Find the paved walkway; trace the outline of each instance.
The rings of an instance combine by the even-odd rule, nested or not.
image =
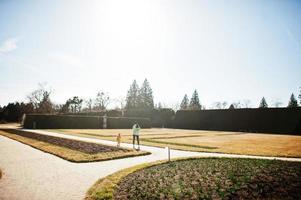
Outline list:
[[[147,162],[152,162],[158,160],[162,160],[167,158],[167,153],[165,149],[161,148],[145,146],[141,146],[141,150],[150,151],[151,155],[107,161],[88,163],[73,163],[69,162],[50,154],[44,153],[31,147],[5,137],[0,136],[0,168],[4,171],[4,175],[0,181],[0,200],[12,200],[16,199],[21,200],[25,199],[54,200],[64,200],[83,199],[88,188],[99,179],[124,168]],[[249,156],[228,154],[204,153],[191,152],[175,150],[171,150],[171,154],[172,158],[181,157],[199,156],[210,157],[235,157],[254,158],[277,159],[295,161],[301,161],[301,159],[287,158],[262,157],[258,156]],[[33,131],[37,133],[91,142],[113,145],[116,143],[110,141],[66,135],[57,133],[38,130]],[[123,147],[132,147],[132,144],[122,144]]]

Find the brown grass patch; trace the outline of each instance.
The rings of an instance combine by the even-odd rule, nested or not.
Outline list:
[[[84,162],[101,161],[115,159],[138,156],[151,154],[149,152],[130,150],[132,149],[126,149],[122,148],[118,149],[117,148],[106,145],[99,145],[103,148],[107,147],[110,151],[100,151],[96,153],[88,153],[83,151],[79,151],[82,149],[73,149],[63,146],[57,145],[61,143],[52,144],[46,141],[47,140],[41,141],[36,139],[25,137],[26,134],[30,135],[31,133],[18,130],[9,130],[0,130],[0,135],[2,135],[33,147],[47,153],[49,153],[57,156],[72,162]],[[78,145],[82,147],[82,143],[78,141]],[[62,140],[65,142],[70,141],[67,139]],[[77,141],[70,140],[73,144]],[[92,143],[90,144],[93,146],[96,144]],[[111,151],[112,148],[115,148],[114,151]],[[56,138],[56,141],[61,139]],[[17,133],[21,134],[23,135],[18,135]]]
[[[164,147],[168,146],[173,149],[206,152],[231,153],[236,154],[256,155],[267,156],[292,157],[301,157],[301,136],[291,135],[268,134],[233,132],[211,131],[192,130],[170,129],[141,129],[141,144],[160,147]],[[49,130],[70,135],[76,135],[84,137],[98,138],[108,140],[115,141],[118,133],[120,133],[122,137],[122,142],[128,143],[132,143],[132,129],[102,129],[98,130],[87,129],[83,130],[77,129],[68,129],[63,130]]]

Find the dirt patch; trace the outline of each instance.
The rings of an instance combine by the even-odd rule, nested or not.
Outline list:
[[[90,154],[94,154],[102,152],[109,152],[122,151],[126,152],[131,151],[126,149],[122,149],[115,147],[111,146],[85,142],[81,141],[62,138],[51,136],[39,134],[31,132],[26,132],[18,130],[10,129],[6,129],[3,131],[13,134],[20,135],[20,136],[29,138],[41,141],[60,146]]]

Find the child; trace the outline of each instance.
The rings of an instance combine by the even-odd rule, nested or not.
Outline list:
[[[117,146],[119,149],[121,140],[121,135],[122,134],[118,133],[117,138]]]

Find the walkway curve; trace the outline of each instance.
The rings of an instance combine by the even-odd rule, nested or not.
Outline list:
[[[99,179],[122,169],[146,162],[150,162],[167,159],[167,151],[163,148],[145,146],[141,146],[141,150],[150,151],[151,155],[127,158],[100,162],[84,163],[73,163],[62,159],[53,155],[48,154],[3,136],[0,136],[0,168],[4,171],[4,175],[0,181],[0,200],[16,199],[25,200],[25,199],[54,200],[73,200],[83,199],[88,188]],[[273,159],[292,161],[301,161],[301,158],[282,158],[228,154],[212,153],[205,153],[171,150],[171,158],[198,156],[209,157],[225,157],[248,158]],[[42,134],[84,141],[112,145],[117,144],[111,141],[69,135],[41,130],[30,130],[22,129],[25,131],[30,131]],[[131,148],[132,144],[123,144],[120,146]]]

